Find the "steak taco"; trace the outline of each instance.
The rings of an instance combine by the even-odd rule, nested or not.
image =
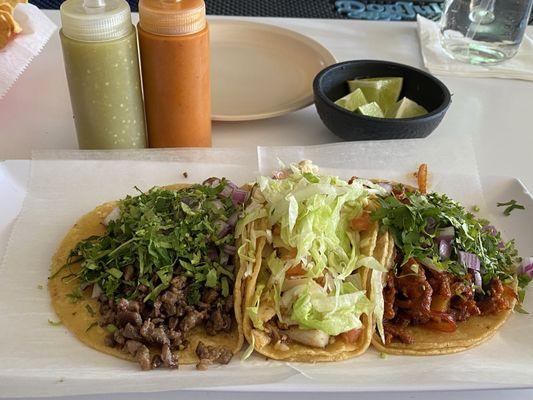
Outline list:
[[[385,270],[372,255],[377,242],[378,226],[368,218],[373,196],[383,190],[369,181],[354,180],[349,183],[335,177],[319,175],[315,167],[308,162],[303,162],[277,173],[273,178],[259,177],[252,191],[251,199],[236,229],[236,235],[242,242],[238,252],[241,263],[239,272],[242,276],[243,306],[243,331],[251,349],[273,359],[310,362],[342,360],[359,355],[369,347],[372,332],[371,315],[374,309],[366,289],[366,282],[369,269]]]
[[[371,215],[372,220],[380,223],[380,235],[373,255],[387,268],[388,272],[373,272],[377,280],[372,287],[382,293],[377,295],[383,313],[375,315],[376,331],[371,342],[377,349],[385,353],[411,355],[433,355],[459,352],[480,344],[489,339],[506,320],[512,311],[524,286],[529,280],[518,279],[517,268],[520,261],[513,241],[504,242],[499,231],[487,221],[477,217],[443,194],[425,193],[425,184],[419,190],[400,184],[388,184],[389,194],[379,199],[379,206]]]
[[[199,363],[197,368],[204,368],[211,362],[228,363],[235,352],[239,351],[243,342],[240,313],[240,306],[235,308],[234,298],[240,298],[240,284],[236,284],[234,261],[236,249],[234,227],[249,193],[224,179],[211,178],[200,185],[179,185],[163,188],[154,188],[144,193],[118,201],[104,204],[79,219],[63,240],[53,258],[49,286],[53,306],[63,325],[85,344],[97,350],[121,358],[138,362],[144,371],[161,366],[176,368],[178,364]]]

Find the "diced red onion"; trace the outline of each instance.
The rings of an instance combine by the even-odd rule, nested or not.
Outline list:
[[[237,185],[231,181],[229,181],[228,179],[227,184],[232,190],[237,189],[238,189],[238,185]]]
[[[231,196],[233,204],[236,206],[237,205],[241,205],[245,203],[248,197],[249,193],[248,191],[237,188],[238,189],[234,189]]]
[[[119,207],[115,207],[104,219],[103,224],[106,226],[110,224],[110,222],[117,220],[119,218],[120,218],[121,213]]]
[[[522,274],[528,275],[529,277],[533,278],[533,257],[527,257],[525,258],[524,258],[519,268],[519,273]]]
[[[219,220],[217,220],[214,224],[217,229],[217,235],[220,239],[221,238],[227,235],[229,232],[231,228],[229,224],[228,225],[225,221]]]
[[[220,183],[221,182],[219,178],[213,177],[206,179],[202,184],[206,186],[213,187],[211,188],[217,187]]]
[[[94,283],[93,286],[92,291],[91,298],[97,298],[102,294],[102,290],[100,286],[96,283]]]
[[[384,182],[379,182],[378,185],[384,189],[387,193],[391,193],[393,188],[392,185],[392,184]]]
[[[501,240],[498,244],[498,248],[500,249],[504,249],[505,247],[505,243],[502,241]]]
[[[443,228],[439,230],[437,237],[438,240],[446,240],[450,241],[453,240],[455,235],[455,231],[453,226],[451,226],[449,227]]]
[[[228,185],[227,184],[219,194],[219,196],[224,197],[222,198],[227,198],[231,196],[233,191],[233,189]]]
[[[234,228],[236,224],[241,213],[242,212],[238,211],[234,213],[228,218],[227,223],[230,227]]]
[[[210,261],[216,261],[218,258],[218,252],[216,248],[212,247],[209,247],[207,251],[207,255]]]
[[[459,259],[459,263],[470,269],[477,271],[480,271],[480,260],[475,254],[462,251],[459,251],[458,254]]]
[[[474,284],[479,287],[481,288],[482,286],[482,278],[480,272],[476,270],[473,271],[474,280]]]
[[[226,254],[230,255],[234,255],[236,252],[236,247],[234,246],[229,245],[225,245],[223,248],[223,250]]]
[[[498,232],[496,228],[492,225],[487,225],[483,227],[483,230],[493,236],[495,236]]]
[[[431,234],[435,231],[436,221],[433,217],[428,217],[426,220],[426,224],[425,229],[426,233]]]
[[[438,239],[439,253],[440,257],[442,261],[447,260],[450,258],[452,248],[450,240],[443,239],[439,240]]]

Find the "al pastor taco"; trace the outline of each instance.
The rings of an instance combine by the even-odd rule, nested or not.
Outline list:
[[[464,207],[443,194],[425,193],[425,184],[419,190],[400,184],[388,184],[390,190],[388,195],[379,199],[379,206],[372,214],[372,220],[380,223],[380,238],[375,250],[375,256],[387,268],[388,273],[375,272],[375,277],[380,276],[382,286],[374,285],[375,290],[383,290],[379,300],[383,303],[383,314],[376,316],[376,330],[371,343],[384,353],[410,355],[435,355],[459,352],[477,346],[492,337],[512,312],[518,298],[517,268],[520,261],[513,241],[504,242],[499,231],[488,222],[467,211]]]
[[[244,295],[242,309],[244,334],[252,349],[272,359],[309,362],[342,360],[360,355],[369,347],[372,331],[371,317],[374,307],[365,288],[369,268],[385,271],[372,255],[377,241],[377,224],[370,220],[369,215],[374,194],[382,189],[368,181],[354,180],[349,183],[335,177],[320,175],[311,163],[303,162],[277,173],[272,177],[259,177],[252,191],[251,199],[236,230],[236,234],[242,241],[239,251]]]
[[[180,364],[199,363],[198,368],[204,368],[211,362],[227,363],[243,344],[240,307],[235,308],[234,298],[240,298],[240,283],[236,283],[236,270],[234,266],[236,248],[234,228],[249,193],[225,179],[212,178],[199,185],[176,185],[164,188],[155,188],[135,196],[129,196],[120,201],[103,204],[79,219],[66,235],[53,258],[49,286],[53,306],[63,325],[85,344],[99,351],[121,358],[138,362],[143,370],[164,366],[175,369]]]

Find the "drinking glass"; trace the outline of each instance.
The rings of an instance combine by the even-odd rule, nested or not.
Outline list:
[[[495,64],[511,58],[516,54],[524,35],[533,4],[533,0],[446,0],[440,24],[440,38],[441,44],[446,53],[454,59],[473,64]]]

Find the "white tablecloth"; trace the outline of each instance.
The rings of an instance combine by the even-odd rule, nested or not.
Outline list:
[[[520,178],[528,188],[533,189],[533,168],[530,160],[533,147],[533,82],[492,79],[472,79],[440,77],[453,94],[453,105],[434,135],[446,135],[449,139],[449,148],[453,148],[456,135],[472,135],[476,150],[480,173],[484,175],[507,175]],[[77,147],[58,34],[56,33],[40,55],[32,63],[6,96],[0,102],[0,159],[30,158],[32,148],[73,149]],[[352,59],[385,59],[422,67],[422,62],[414,23],[265,18],[251,19],[292,29],[309,36],[326,46],[340,61]],[[214,123],[214,145],[224,147],[266,145],[308,145],[332,142],[340,140],[326,129],[312,106],[285,116],[262,121],[231,123]],[[433,393],[357,394],[359,399],[463,399],[516,399],[533,398],[533,391],[515,391]],[[141,399],[214,398],[214,392],[174,392],[148,395],[114,395],[113,399]],[[216,398],[241,399],[253,397],[257,399],[272,399],[272,394],[251,394],[221,393]],[[308,393],[300,395],[275,395],[280,398],[302,399],[323,398],[329,395]],[[59,11],[47,11],[47,15],[59,25]],[[347,394],[334,396],[340,399],[355,397]],[[75,399],[93,399],[99,396],[82,396]],[[528,26],[528,33],[533,34],[533,28]]]

